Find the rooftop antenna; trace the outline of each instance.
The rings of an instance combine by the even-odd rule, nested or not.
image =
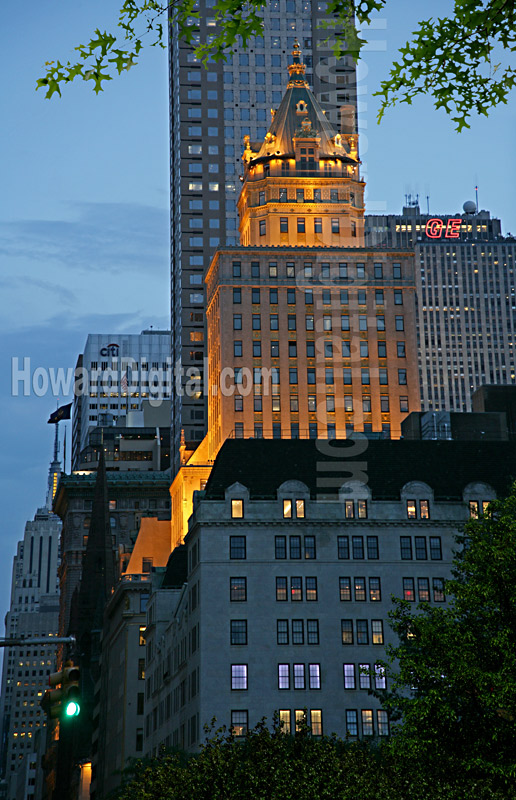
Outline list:
[[[430,215],[429,200],[429,196],[427,193],[426,197],[427,203],[427,214]]]
[[[475,186],[476,204],[476,213],[480,212],[479,211],[478,196],[478,185]]]

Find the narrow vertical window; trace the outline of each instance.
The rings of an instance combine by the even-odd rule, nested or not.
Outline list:
[[[290,673],[289,664],[278,664],[278,689],[290,689]]]
[[[355,669],[355,663],[344,663],[343,666],[344,688],[349,690],[353,690],[356,688]]]

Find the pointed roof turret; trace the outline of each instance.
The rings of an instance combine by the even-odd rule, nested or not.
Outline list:
[[[268,132],[258,152],[254,152],[249,160],[255,161],[269,157],[295,156],[295,139],[318,139],[318,158],[332,157],[356,163],[356,159],[350,156],[343,139],[326,117],[323,110],[311,90],[305,78],[306,67],[302,61],[300,48],[296,39],[292,52],[292,63],[288,66],[289,78],[286,90],[278,110],[273,113],[273,118]]]

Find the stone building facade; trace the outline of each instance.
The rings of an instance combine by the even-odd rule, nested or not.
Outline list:
[[[481,514],[490,500],[507,492],[516,461],[516,449],[510,442],[370,441],[359,435],[351,442],[280,441],[227,441],[220,451],[205,492],[198,494],[185,543],[188,555],[186,583],[156,590],[148,604],[144,754],[155,754],[160,745],[178,746],[194,752],[204,737],[202,726],[213,718],[240,733],[278,711],[288,730],[293,731],[305,707],[313,732],[355,736],[387,735],[390,726],[379,702],[367,690],[384,686],[385,676],[377,665],[385,656],[385,646],[394,640],[387,621],[393,595],[414,603],[444,604],[457,534],[469,518]]]

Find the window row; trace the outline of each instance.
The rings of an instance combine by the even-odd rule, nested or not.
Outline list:
[[[343,358],[368,358],[370,354],[369,342],[365,339],[347,340],[334,340],[317,341],[317,352],[315,340],[306,340],[306,358],[313,358],[323,356],[328,359],[339,355],[339,350]],[[233,345],[234,358],[243,358],[244,345],[243,340],[234,340]],[[262,358],[262,341],[254,340],[251,344],[253,358]],[[288,358],[298,358],[298,341],[288,341]],[[280,354],[279,340],[270,340],[270,352],[271,358],[279,358]],[[377,341],[377,353],[379,358],[387,358],[387,341]],[[398,358],[406,358],[406,346],[404,341],[396,341],[396,354]]]
[[[289,543],[288,553],[290,559],[300,559],[304,556],[304,559],[311,560],[316,558],[316,543],[315,536],[311,535],[304,536],[302,541],[302,536],[288,536]],[[275,536],[275,559],[287,559],[287,536]]]
[[[353,382],[353,370],[355,373],[355,377],[359,377],[362,386],[369,386],[372,379],[377,377],[380,386],[389,386],[389,373],[387,368],[376,368],[372,370],[368,368],[355,369],[349,368],[342,368],[342,374],[343,384],[351,386]],[[234,372],[234,384],[238,386],[248,382],[249,378],[253,379],[254,385],[261,385],[264,372],[263,367],[255,367],[252,374],[250,368],[237,368]],[[332,367],[324,367],[324,384],[333,385],[336,379],[336,370]],[[317,380],[317,371],[315,367],[306,369],[306,383],[311,387],[321,382]],[[299,381],[298,367],[289,367],[288,372],[288,379],[289,385],[297,385]],[[407,386],[407,370],[400,367],[397,371],[397,384],[401,386]],[[273,385],[280,385],[280,379],[279,368],[273,368],[270,372],[271,381]]]
[[[319,621],[316,619],[305,620],[301,619],[286,620],[288,619],[277,619],[277,645],[288,645],[291,643],[294,645],[301,645],[305,644],[314,645],[319,645]]]
[[[362,602],[368,599],[371,602],[377,602],[381,601],[381,582],[380,577],[372,577],[368,578],[368,591],[365,577],[356,577],[352,579],[349,577],[339,577],[339,595],[340,601],[347,602],[354,600],[358,602]]]
[[[291,601],[303,601],[303,578],[299,576],[290,578],[290,593],[288,590],[288,577],[276,577],[276,601],[288,601],[289,597]],[[317,601],[318,597],[317,577],[305,577],[305,597],[306,601]]]
[[[313,439],[317,439],[322,432],[322,438],[332,440],[337,437],[336,422],[328,421],[325,426],[319,427],[317,422],[308,422],[308,428],[304,427],[301,431],[304,437],[308,432],[308,438]],[[363,423],[363,434],[374,433],[382,434],[379,438],[385,438],[389,439],[391,427],[389,422],[382,422],[380,430],[373,431],[373,427],[372,423]],[[251,436],[256,439],[263,439],[264,432],[263,421],[255,421],[253,426],[246,426],[247,436]],[[268,433],[272,432],[272,439],[282,439],[282,429],[284,439],[287,428],[284,423],[282,428],[282,422],[272,422],[272,429],[265,430]],[[300,427],[299,422],[291,422],[289,437],[291,439],[300,439]],[[234,422],[234,437],[238,439],[244,438],[244,422]],[[346,438],[350,438],[354,432],[354,424],[350,422],[345,422],[345,428]],[[403,405],[401,401],[405,398],[400,398],[400,406]]]
[[[308,279],[317,278],[322,282],[332,280],[366,279],[366,265],[363,261],[351,265],[345,262],[335,263],[323,262],[315,266],[315,273],[313,262],[304,262],[303,267],[292,262],[286,262],[283,277],[295,279],[298,275]],[[264,273],[272,278],[279,277],[278,262],[270,262],[262,272],[262,266],[259,261],[251,261],[251,278],[258,278],[263,277]],[[381,279],[385,277],[389,277],[387,265],[378,262],[374,264],[374,279]],[[402,268],[400,262],[392,262],[392,278],[397,279],[402,279]],[[240,261],[232,261],[232,273],[234,278],[242,278],[242,265]],[[338,197],[333,194],[334,201],[338,201]],[[338,190],[329,190],[335,192]]]
[[[478,519],[481,515],[485,515],[488,509],[489,505],[492,501],[486,500],[481,501],[475,500],[469,500],[469,514],[470,518],[474,519]]]
[[[385,306],[385,289],[374,289],[374,295],[371,290],[361,289],[351,292],[347,289],[332,290],[328,288],[319,290],[292,287],[286,289],[286,300],[288,305],[295,306],[302,296],[305,305],[314,305],[314,295],[316,306],[330,306],[334,304],[342,306],[349,306],[351,297],[352,305],[355,301],[358,306],[368,306],[368,296],[374,299],[375,306]],[[280,289],[273,287],[267,290],[257,287],[250,287],[250,297],[252,305],[260,305],[262,300],[272,306],[279,305]],[[248,298],[249,290],[240,287],[233,287],[232,294],[233,305],[241,305],[244,290]],[[403,300],[402,290],[395,289],[393,295],[395,305],[403,305]],[[202,220],[198,223],[189,226],[202,228]],[[285,296],[282,292],[281,298]]]
[[[379,547],[378,536],[358,536],[338,535],[337,540],[337,555],[339,560],[365,560],[379,560]],[[428,560],[442,560],[442,544],[440,536],[400,536],[400,555],[402,560]],[[282,560],[288,558],[311,560],[316,559],[316,538],[312,535],[301,536],[293,535],[288,537],[288,551],[287,549],[287,536],[275,536],[275,559]],[[344,510],[346,519],[367,519],[367,500],[358,501],[345,501]],[[229,536],[230,559],[246,559],[246,536]],[[232,518],[243,518],[243,499],[232,499]],[[291,504],[287,509],[287,515],[293,510],[292,501],[284,501]],[[303,504],[300,518],[304,519],[304,500]],[[298,513],[297,504],[301,501],[296,501],[296,514]]]
[[[283,664],[278,664],[278,689],[283,690],[288,690],[292,688],[297,690],[312,689],[317,690],[321,688],[321,671],[320,664],[311,664],[297,663],[291,664],[285,663]]]
[[[403,599],[410,602],[416,602],[416,586],[417,588],[417,602],[430,602],[430,579],[426,577],[420,577],[416,578],[410,577],[405,577],[402,579],[403,585]],[[432,594],[434,602],[446,602],[445,591],[445,582],[443,578],[432,578]]]
[[[426,499],[415,500],[417,499],[409,499],[406,501],[407,515],[407,519],[429,519],[430,517],[429,501]]]
[[[343,645],[352,645],[355,643],[358,645],[367,645],[370,643],[369,628],[371,629],[371,643],[374,645],[383,645],[384,641],[383,620],[357,620],[345,619],[341,621],[341,636]]]
[[[355,709],[345,710],[346,724],[346,734],[352,737],[359,737],[359,711]],[[373,710],[361,710],[360,715],[362,736],[372,736],[375,734],[374,723],[374,714]],[[376,712],[376,732],[378,736],[389,736],[389,725],[387,712],[379,708]]]
[[[372,560],[379,560],[379,548],[377,536],[369,536],[365,537],[365,542],[366,548],[364,549],[364,536],[351,536],[351,550],[350,547],[350,537],[346,535],[339,535],[337,538],[337,554],[339,559],[349,560],[351,556],[354,560],[361,560],[365,558],[365,554],[367,554],[367,559]],[[345,510],[350,503],[349,509],[350,517],[346,513],[347,518],[355,518],[351,514],[351,505],[354,501],[345,501]],[[357,501],[361,503],[366,501]]]
[[[323,732],[322,723],[322,710],[318,709],[280,709],[278,716],[282,732],[288,735],[303,729],[306,724],[311,730],[312,736],[322,736]],[[249,722],[248,717],[248,710],[231,710],[231,731],[235,737],[242,737],[247,734]]]
[[[378,664],[374,664],[372,671],[370,663],[361,663],[357,664],[351,663],[343,663],[343,673],[344,689],[349,690],[353,690],[357,689],[364,690],[368,690],[372,688],[373,684],[375,689],[386,689],[386,678],[384,665]]]
[[[429,555],[431,560],[442,560],[442,550],[441,537],[436,536],[432,537],[417,536],[413,537],[407,536],[400,536],[400,554],[402,560],[411,560],[415,556],[415,560],[427,560]]]
[[[353,321],[353,329],[364,332],[376,326],[377,331],[386,331],[385,315],[374,315],[358,314],[351,317]],[[305,331],[319,331],[328,332],[334,330],[338,320],[332,314],[323,315],[317,319],[316,327],[314,314],[305,314]],[[251,316],[251,330],[262,330],[262,315],[254,312]],[[340,314],[340,331],[351,331],[350,314]],[[280,315],[272,312],[269,316],[269,330],[274,331],[279,330]],[[239,313],[233,313],[233,330],[238,331],[243,330],[243,315]],[[292,331],[297,330],[297,314],[287,314],[287,330]],[[404,316],[395,316],[395,331],[404,331]]]

